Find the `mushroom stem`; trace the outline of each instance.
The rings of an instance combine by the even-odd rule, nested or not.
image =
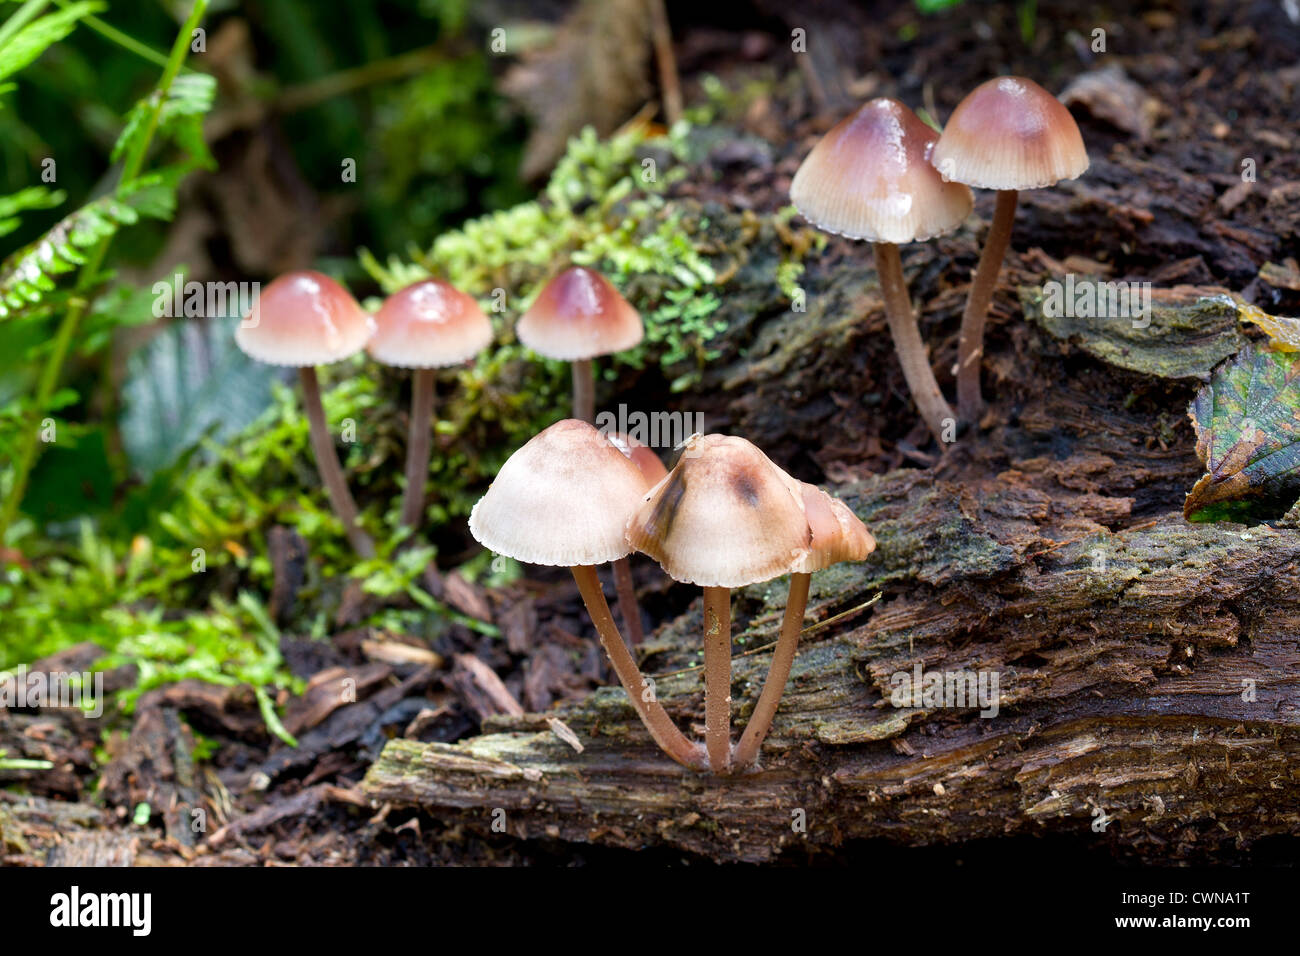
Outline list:
[[[997,194],[994,216],[971,285],[963,314],[959,340],[957,378],[958,409],[963,420],[972,424],[977,423],[982,407],[980,376],[986,320],[992,296],[1013,228],[1018,195],[1017,190],[1000,190]]]
[[[405,472],[406,486],[402,501],[400,521],[402,525],[412,528],[418,527],[424,511],[424,490],[430,462],[432,422],[434,403],[435,370],[421,368],[414,370],[412,385],[412,398]]]
[[[706,744],[710,767],[716,773],[726,773],[730,768],[731,641],[730,614],[730,589],[723,587],[704,587],[704,658],[705,680]]]
[[[628,558],[624,557],[613,562],[612,567],[620,613],[628,630],[629,644],[634,647],[642,643],[644,636],[639,606],[635,593],[635,587]]]
[[[794,660],[807,602],[811,575],[807,573],[793,573],[790,578],[789,591],[782,629],[775,647],[766,682],[733,756],[734,765],[738,769],[746,768],[755,762],[771,725],[784,691]]]
[[[873,252],[890,330],[905,379],[917,407],[936,440],[943,442],[946,419],[955,422],[955,416],[937,384],[920,332],[905,282],[897,245],[890,243],[874,243]]]
[[[643,676],[627,648],[613,620],[594,566],[587,565],[570,568],[583,600],[603,646],[631,703],[655,741],[666,754],[683,766],[698,770],[705,769],[700,746],[688,740],[672,721]]]
[[[573,402],[573,417],[590,424],[594,424],[595,412],[595,388],[593,363],[591,359],[580,359],[572,362]]]
[[[328,493],[335,513],[342,523],[348,538],[354,549],[362,558],[372,558],[376,554],[373,540],[359,525],[356,505],[346,483],[325,418],[315,366],[308,366],[299,369],[305,408],[309,421],[311,439],[319,473]]]

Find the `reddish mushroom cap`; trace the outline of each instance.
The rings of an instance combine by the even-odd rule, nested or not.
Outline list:
[[[638,468],[646,480],[648,489],[658,484],[669,472],[655,451],[629,435],[619,432],[608,432],[605,437],[628,457]]]
[[[570,361],[587,359],[632,348],[642,340],[644,333],[640,315],[607,280],[596,271],[575,265],[550,280],[518,323],[516,329],[520,341],[535,352],[549,358]]]
[[[1014,190],[1045,187],[1065,179],[1074,179],[1087,170],[1089,161],[1077,124],[1066,107],[1037,83],[1021,77],[1007,76],[987,81],[968,94],[956,107],[933,152],[932,163],[946,179],[985,189]]]
[[[391,366],[406,368],[432,368],[453,365],[468,360],[488,346],[492,339],[492,324],[473,298],[441,280],[427,279],[408,286],[388,297],[375,315],[376,330],[367,345],[367,351],[378,361]]]
[[[797,482],[774,465],[758,448],[742,438],[714,434],[696,437],[689,442],[673,471],[645,495],[643,504],[627,523],[627,540],[633,548],[650,556],[675,580],[702,586],[739,587],[787,574],[806,557],[810,535]]]
[[[329,277],[314,271],[297,271],[280,276],[261,290],[247,316],[236,331],[236,344],[249,356],[267,364],[300,367],[332,363],[355,354],[365,346],[374,329],[374,321],[342,286]]]
[[[904,105],[890,98],[872,99],[831,129],[817,144],[794,175],[789,198],[805,218],[820,229],[851,238],[898,244],[929,239],[955,229],[970,212],[974,201],[969,189],[961,184],[944,182],[930,163],[930,151],[939,135]]]
[[[810,573],[843,561],[859,561],[875,550],[876,542],[865,525],[844,502],[816,486],[800,482],[805,513],[811,536],[808,556],[794,569],[799,572]]]

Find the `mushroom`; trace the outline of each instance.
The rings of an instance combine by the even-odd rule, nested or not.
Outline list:
[[[649,492],[627,526],[627,543],[656,560],[673,580],[702,586],[704,597],[704,642],[706,745],[711,770],[721,774],[731,767],[730,723],[731,679],[730,589],[768,580],[788,573],[808,557],[811,537],[798,483],[775,466],[758,448],[742,438],[714,434],[692,437],[669,475]]]
[[[639,604],[636,598],[629,558],[625,556],[613,562],[612,566],[620,612],[628,629],[628,638],[633,647],[643,642],[644,636]],[[605,436],[636,465],[645,479],[647,491],[658,484],[667,474],[667,470],[658,456],[652,449],[628,435],[620,432],[610,432]]]
[[[401,525],[417,528],[424,510],[424,491],[429,469],[436,369],[465,362],[487,347],[492,339],[491,322],[473,298],[441,280],[426,279],[407,286],[386,299],[375,315],[376,330],[366,346],[373,359],[390,366],[412,369],[412,398],[405,474],[406,482],[400,513]]]
[[[315,365],[339,361],[361,351],[374,331],[374,321],[341,285],[317,271],[298,271],[279,276],[260,292],[234,337],[239,348],[254,359],[268,364],[298,368],[316,463],[334,509],[355,551],[364,559],[375,556],[374,540],[359,526],[357,508],[347,486],[324,415]]]
[[[980,369],[986,320],[995,284],[1012,233],[1019,190],[1046,187],[1062,180],[1076,178],[1086,171],[1090,163],[1077,125],[1067,108],[1034,81],[1007,75],[982,83],[957,105],[932,152],[931,161],[945,180],[998,191],[994,214],[964,308],[959,341],[957,372],[958,412],[966,422],[975,423],[981,411]]]
[[[954,230],[972,210],[972,192],[963,185],[945,182],[930,164],[928,156],[938,135],[903,104],[887,97],[871,100],[830,130],[816,145],[795,174],[790,189],[790,200],[808,221],[823,231],[871,242],[889,327],[908,387],[921,414],[936,439],[943,442],[945,420],[956,420],[938,385],[921,338],[903,274],[897,244],[930,239]]]
[[[769,730],[791,671],[806,608],[812,573],[843,561],[861,561],[875,549],[876,543],[867,528],[844,503],[816,486],[799,482],[810,538],[808,552],[791,573],[788,597],[782,627],[763,689],[733,755],[734,769],[745,769],[754,763]]]
[[[654,695],[642,692],[647,684],[616,627],[596,574],[596,565],[625,557],[631,550],[623,530],[646,492],[642,471],[589,423],[570,419],[554,424],[531,439],[505,462],[493,483],[471,512],[468,526],[475,539],[497,553],[530,564],[569,567],[606,652],[634,708],[660,748],[681,765],[696,769],[704,767],[701,748],[684,737]]]
[[[592,269],[575,266],[560,273],[546,284],[515,327],[519,340],[539,356],[572,362],[573,417],[590,423],[594,422],[595,408],[593,358],[632,348],[642,340],[644,332],[640,315],[605,278]]]

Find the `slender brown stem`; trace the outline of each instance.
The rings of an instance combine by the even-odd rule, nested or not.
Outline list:
[[[431,437],[435,390],[435,369],[415,369],[412,381],[412,397],[405,471],[406,485],[401,508],[400,524],[416,529],[421,522],[424,509],[424,490],[429,468],[431,449]]]
[[[664,752],[681,765],[698,770],[705,769],[704,755],[699,745],[690,741],[673,723],[639,670],[613,620],[594,566],[578,566],[570,569],[604,648],[632,705],[656,742]]]
[[[917,407],[937,441],[943,442],[946,420],[955,423],[956,419],[937,383],[921,338],[914,310],[906,287],[897,245],[887,243],[875,243],[873,251],[888,323],[904,376]]]
[[[643,642],[644,636],[639,605],[636,598],[635,587],[628,558],[624,557],[613,562],[612,567],[620,613],[627,629],[630,646],[635,647]]]
[[[704,587],[704,658],[705,680],[706,745],[711,769],[717,773],[726,773],[730,768],[731,642],[730,617],[730,589],[723,587]]]
[[[784,691],[794,660],[807,602],[811,574],[796,573],[791,575],[787,603],[781,632],[774,650],[767,678],[753,712],[733,756],[735,769],[744,769],[755,762],[771,725]]]
[[[974,275],[963,314],[960,332],[958,355],[957,386],[959,413],[964,421],[976,425],[982,408],[980,377],[986,320],[992,297],[1013,228],[1018,195],[1016,190],[998,191],[992,223]]]
[[[590,358],[572,362],[573,408],[573,418],[594,424],[595,412],[595,391],[593,362]]]
[[[373,539],[358,525],[356,505],[346,483],[325,418],[315,367],[309,366],[299,369],[305,408],[309,421],[311,439],[318,469],[336,514],[342,523],[348,538],[354,549],[362,558],[372,558],[375,553]]]
[[[673,126],[681,119],[683,101],[672,43],[671,32],[663,0],[651,0],[650,7],[652,23],[652,34],[663,101],[665,119],[668,126]]]

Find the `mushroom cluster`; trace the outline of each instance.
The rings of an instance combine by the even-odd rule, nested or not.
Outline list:
[[[647,489],[647,475],[624,448],[583,421],[565,420],[541,432],[510,457],[471,514],[469,528],[476,539],[491,550],[527,563],[569,567],[595,628],[632,705],[661,749],[683,766],[726,774],[752,767],[772,721],[792,665],[805,611],[810,573],[842,560],[861,560],[875,548],[874,539],[850,509],[817,488],[793,479],[744,438],[721,435],[692,436],[674,468]],[[634,550],[647,554],[674,580],[702,586],[704,599],[705,747],[690,741],[670,719],[637,666],[614,623],[596,573],[596,565],[624,558]],[[731,659],[730,590],[785,575],[791,577],[786,613],[765,686],[738,746],[731,747]]]
[[[1077,125],[1066,108],[1039,85],[1022,77],[1000,77],[980,85],[958,105],[941,135],[900,102],[886,98],[872,99],[825,134],[806,158],[791,183],[790,200],[806,220],[823,231],[871,242],[887,319],[906,382],[922,418],[940,444],[954,440],[957,421],[936,380],[917,323],[903,275],[897,244],[928,240],[955,230],[973,209],[972,187],[998,190],[993,221],[968,294],[960,332],[957,368],[958,414],[966,424],[976,424],[981,408],[979,376],[985,323],[999,269],[1009,243],[1018,190],[1043,187],[1082,175],[1089,163]]]

